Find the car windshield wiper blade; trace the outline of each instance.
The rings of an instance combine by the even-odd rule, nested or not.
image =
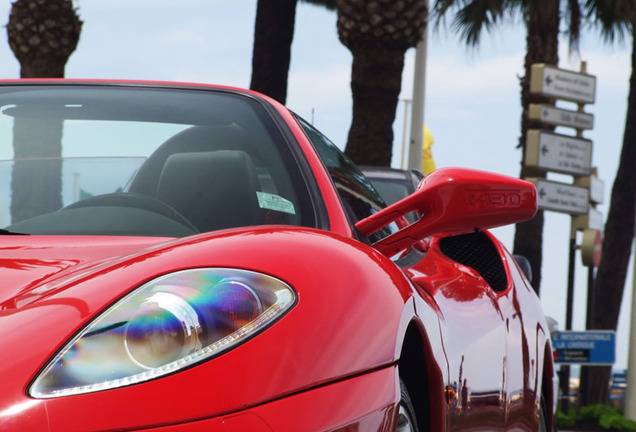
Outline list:
[[[26,233],[14,232],[4,229],[0,229],[0,235],[30,235]]]

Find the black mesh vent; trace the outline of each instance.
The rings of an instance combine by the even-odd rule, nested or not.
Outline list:
[[[492,242],[488,236],[481,232],[467,234],[443,238],[440,242],[440,248],[445,255],[457,262],[461,264],[472,268],[479,273],[482,278],[496,291],[503,291],[507,288],[508,283],[504,267],[500,256]]]

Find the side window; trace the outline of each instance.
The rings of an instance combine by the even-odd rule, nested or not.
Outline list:
[[[340,149],[321,133],[302,119],[296,116],[297,120],[314,146],[317,152],[328,170],[340,197],[342,203],[352,224],[373,214],[387,205],[361,171]],[[375,242],[394,232],[394,227],[387,227],[375,233],[369,238],[370,242]]]

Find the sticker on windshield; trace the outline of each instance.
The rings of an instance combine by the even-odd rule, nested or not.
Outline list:
[[[295,211],[294,206],[292,202],[280,196],[264,192],[257,191],[256,193],[258,198],[259,207],[264,209],[268,209],[295,215]]]

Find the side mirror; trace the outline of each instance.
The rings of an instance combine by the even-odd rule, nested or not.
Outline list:
[[[418,212],[422,215],[420,219],[377,242],[373,246],[385,255],[390,256],[433,234],[457,235],[519,222],[532,218],[537,210],[536,188],[532,183],[516,178],[488,172],[462,168],[443,168],[435,171],[424,178],[414,193],[407,197],[358,222],[355,226],[363,235],[368,236],[411,212]]]

